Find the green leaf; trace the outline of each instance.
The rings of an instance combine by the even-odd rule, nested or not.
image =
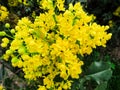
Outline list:
[[[87,0],[77,0],[80,2],[87,2]]]
[[[84,84],[87,79],[85,77],[80,79],[79,80],[79,89],[81,90],[85,90],[84,86],[85,88]],[[75,90],[75,89],[74,88],[74,90]]]
[[[112,67],[110,68],[115,69],[115,64],[109,61],[108,60],[108,64]]]
[[[110,64],[106,63],[108,62],[98,61],[94,61],[88,68],[87,74],[90,75],[88,74],[92,74],[102,71],[109,69],[110,69]]]
[[[89,77],[93,79],[99,84],[102,82],[107,81],[111,78],[112,74],[112,72],[110,64],[109,64],[106,62],[101,61],[97,62],[95,62],[97,61],[93,62],[90,66],[88,70],[87,76],[85,77]]]
[[[106,90],[107,86],[107,82],[104,82],[102,83],[95,88],[95,90]]]
[[[111,78],[112,74],[112,70],[110,69],[102,71],[101,71],[94,74],[89,75],[87,75],[93,79],[99,84],[103,81],[107,81]]]

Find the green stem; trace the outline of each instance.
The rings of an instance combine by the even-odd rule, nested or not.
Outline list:
[[[6,34],[7,37],[14,39],[15,38],[11,36],[7,34]]]

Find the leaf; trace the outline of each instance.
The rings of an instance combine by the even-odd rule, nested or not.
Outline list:
[[[102,83],[95,88],[95,90],[106,90],[107,86],[107,82],[104,82]]]
[[[115,68],[115,64],[109,61],[108,62],[108,63],[114,71]]]
[[[109,69],[110,67],[111,66],[107,63],[102,61],[94,61],[89,67],[87,73],[87,74],[91,74],[105,70]]]
[[[84,84],[87,79],[85,77],[80,79],[79,80],[79,89],[82,90],[86,90]]]
[[[110,69],[102,71],[101,71],[94,74],[89,75],[87,75],[93,79],[99,84],[103,81],[107,81],[111,78],[112,74],[112,70]]]
[[[87,2],[87,0],[77,0],[80,2]]]
[[[87,76],[85,77],[89,77],[93,79],[99,84],[102,82],[107,81],[111,78],[112,74],[112,72],[110,64],[109,64],[106,62],[101,61],[97,62],[95,62],[97,61],[93,62],[90,66],[88,70]]]

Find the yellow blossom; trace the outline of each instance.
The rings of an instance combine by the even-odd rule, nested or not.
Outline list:
[[[120,17],[120,5],[113,13],[113,15]]]
[[[0,90],[4,90],[6,89],[2,86],[4,85],[0,85]]]
[[[48,90],[44,87],[46,86],[39,86],[38,90]]]
[[[65,9],[64,4],[65,0],[57,0],[57,6],[60,11],[64,11]]]
[[[9,13],[10,12],[8,12],[6,7],[0,5],[0,21],[4,21],[7,17]]]
[[[2,41],[1,46],[5,48],[5,46],[6,48],[9,42],[9,39],[5,37],[5,38],[2,39]]]
[[[18,0],[8,0],[8,5],[11,6],[17,6],[18,4]]]

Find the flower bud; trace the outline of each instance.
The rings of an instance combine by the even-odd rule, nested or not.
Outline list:
[[[11,55],[12,54],[12,50],[7,50],[6,53],[7,55]]]
[[[10,33],[11,32],[13,35],[15,33],[15,29],[11,29]]]
[[[6,34],[6,32],[2,31],[0,32],[0,36],[5,36]]]
[[[10,28],[10,24],[8,23],[6,23],[5,26],[6,28]]]
[[[14,63],[18,62],[18,58],[17,57],[13,57],[11,61],[13,63]]]

